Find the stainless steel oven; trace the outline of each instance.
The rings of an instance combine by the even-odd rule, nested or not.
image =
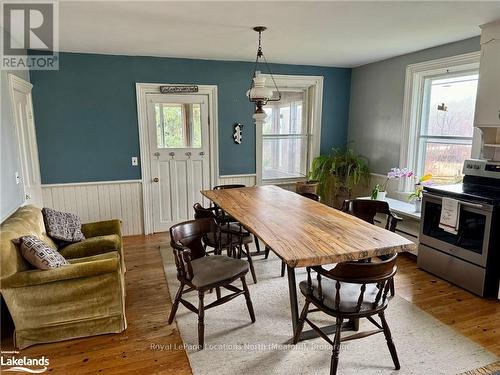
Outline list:
[[[459,230],[457,234],[450,233],[444,230],[439,227],[442,197],[428,193],[423,197],[422,208],[423,225],[421,225],[420,241],[425,244],[441,251],[486,268],[490,243],[490,232],[492,220],[493,206],[485,203],[469,202],[464,200],[460,200]]]
[[[470,185],[459,184],[455,186],[439,187],[428,187],[424,193],[422,205],[422,217],[419,241],[418,266],[425,270],[481,296],[490,297],[497,297],[499,289],[500,263],[500,228],[498,200],[488,197],[480,197],[475,189],[472,195]],[[443,197],[450,197],[459,200],[459,227],[456,234],[445,231],[439,227]]]

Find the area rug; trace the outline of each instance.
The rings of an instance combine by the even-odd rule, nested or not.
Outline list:
[[[181,305],[175,318],[194,374],[242,374],[328,374],[332,347],[320,338],[301,342],[296,345],[288,344],[292,334],[287,278],[280,277],[280,260],[272,254],[266,261],[262,256],[253,257],[258,280],[258,284],[252,284],[250,274],[247,278],[257,321],[252,325],[243,296],[205,312],[205,349],[200,351],[197,347],[197,316]],[[401,370],[395,371],[383,334],[378,334],[362,339],[342,343],[338,373],[343,375],[406,374],[457,374],[496,362],[498,357],[445,325],[407,301],[396,295],[391,301],[386,313],[401,364]],[[172,300],[179,286],[171,248],[163,245],[160,249],[165,272]],[[310,317],[317,316],[312,320],[321,325],[333,324],[331,319],[320,313],[311,313]],[[189,293],[184,297],[197,306],[197,293]],[[297,282],[306,278],[305,270],[300,268],[297,272]],[[374,328],[365,318],[361,323],[361,330]],[[205,297],[205,304],[209,303],[216,298],[215,292]],[[305,302],[299,292],[299,307]]]

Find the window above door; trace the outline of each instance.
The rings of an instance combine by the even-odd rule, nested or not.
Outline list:
[[[201,105],[198,103],[155,103],[155,113],[157,136],[157,148],[161,149],[166,148],[201,148]]]

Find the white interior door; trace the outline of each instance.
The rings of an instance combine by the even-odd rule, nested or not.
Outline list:
[[[24,187],[25,203],[40,206],[42,205],[42,196],[41,181],[36,136],[31,93],[32,85],[16,76],[10,75],[9,80],[12,105],[15,119],[16,131],[21,162],[21,173],[19,178]]]
[[[147,103],[151,174],[152,178],[152,196],[153,228],[154,232],[167,231],[172,224],[193,218],[193,206],[195,202],[206,203],[199,190],[210,189],[210,152],[208,110],[208,95],[181,95],[147,94]]]

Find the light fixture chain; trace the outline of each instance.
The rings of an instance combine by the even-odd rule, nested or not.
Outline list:
[[[268,63],[266,58],[265,57],[263,53],[262,56],[272,80],[276,90],[278,94],[278,99],[268,100],[271,101],[277,101],[281,100],[281,93],[276,83],[273,75],[271,71]]]

